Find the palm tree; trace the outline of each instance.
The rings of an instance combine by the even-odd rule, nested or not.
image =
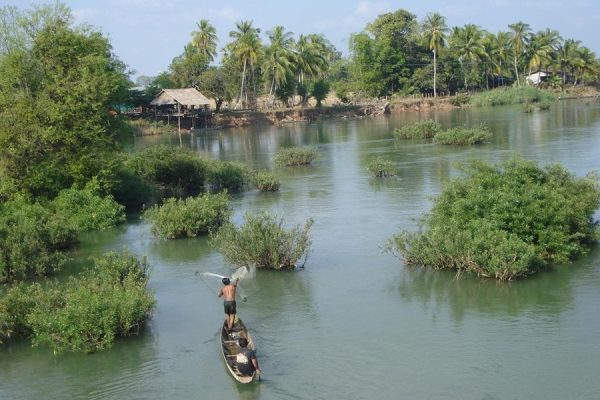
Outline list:
[[[587,74],[598,74],[599,70],[598,62],[595,55],[589,48],[585,47],[580,47],[577,53],[579,60],[578,67],[576,68],[577,74],[581,79],[581,83],[584,84],[584,79]],[[576,79],[575,83],[578,81]]]
[[[305,77],[309,78],[322,76],[329,69],[329,61],[332,57],[331,52],[331,45],[322,35],[314,34],[300,35],[295,48],[295,59],[299,86],[304,90],[304,83]],[[301,102],[305,103],[307,99],[304,94]]]
[[[271,43],[265,50],[264,73],[266,77],[271,79],[269,95],[270,100],[274,92],[281,86],[286,84],[288,75],[290,75],[292,71],[294,53],[293,52],[294,41],[292,37],[293,32],[285,32],[285,28],[281,26],[277,26],[267,33]]]
[[[437,97],[436,87],[437,63],[436,55],[439,55],[440,49],[445,46],[446,39],[445,38],[448,28],[445,21],[445,17],[438,13],[431,13],[426,16],[421,27],[424,39],[428,48],[433,52],[434,75],[433,82],[434,97]]]
[[[528,60],[529,74],[530,76],[533,70],[542,68],[548,65],[552,62],[552,58],[554,54],[554,49],[552,45],[554,39],[553,35],[542,32],[538,32],[538,34],[531,34],[528,38],[527,52]]]
[[[506,67],[509,63],[510,45],[510,34],[507,32],[499,32],[495,35],[491,33],[488,37],[490,44],[489,60],[492,65],[495,72],[500,75],[506,75],[507,73]]]
[[[207,19],[202,19],[197,24],[198,30],[192,32],[192,43],[205,58],[208,63],[213,62],[216,55],[217,39],[216,30]]]
[[[243,103],[244,95],[244,89],[246,81],[246,72],[249,65],[253,71],[254,64],[258,58],[262,47],[259,36],[260,30],[252,26],[252,21],[239,21],[236,25],[237,30],[229,32],[229,36],[233,39],[233,42],[229,43],[228,47],[234,57],[237,58],[242,66],[242,75],[238,105],[241,107]]]
[[[511,37],[512,50],[514,69],[518,87],[520,84],[518,69],[518,65],[519,57],[525,52],[527,37],[530,30],[530,25],[520,21],[509,25]]]
[[[464,78],[465,90],[468,86],[467,79],[467,75],[465,71],[465,63],[473,66],[479,61],[485,57],[485,51],[482,44],[483,32],[479,27],[473,24],[467,24],[463,27],[453,27],[450,39],[450,44],[459,61]]]

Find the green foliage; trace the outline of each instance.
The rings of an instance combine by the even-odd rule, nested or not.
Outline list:
[[[525,113],[531,113],[534,111],[534,107],[532,103],[528,102],[525,102],[521,104],[522,111]]]
[[[312,219],[307,220],[303,226],[297,225],[290,230],[285,230],[283,218],[269,213],[262,213],[257,215],[246,214],[244,225],[237,227],[231,223],[224,224],[215,234],[211,234],[211,244],[219,250],[227,261],[235,265],[244,266],[249,266],[253,265],[259,268],[278,270],[286,270],[295,268],[302,257],[306,260],[310,247],[311,242],[309,231],[313,223]]]
[[[471,99],[471,104],[478,106],[491,106],[512,104],[546,102],[550,102],[555,99],[555,95],[548,91],[530,86],[520,86],[522,87],[506,88],[500,88],[473,95]]]
[[[58,214],[63,216],[77,231],[104,230],[111,228],[121,223],[125,222],[124,206],[117,203],[110,195],[106,197],[101,197],[89,189],[80,190],[76,189],[66,189],[61,191],[58,195],[52,202],[52,207]]]
[[[207,182],[211,190],[216,191],[221,191],[226,190],[233,193],[242,191],[245,183],[247,174],[246,169],[243,165],[233,162],[225,162],[212,160],[208,162],[207,175]]]
[[[278,151],[274,158],[276,165],[281,166],[293,166],[308,165],[312,163],[318,156],[318,152],[316,148],[309,146],[303,147],[283,148]]]
[[[45,290],[36,290],[38,296],[36,304],[26,315],[26,323],[31,331],[33,345],[48,344],[56,354],[65,351],[89,353],[111,347],[116,337],[128,336],[138,334],[155,302],[154,297],[146,288],[148,280],[148,266],[145,260],[140,260],[126,251],[122,253],[110,253],[94,261],[94,266],[90,269],[64,283],[49,284]]]
[[[367,169],[374,177],[390,177],[396,175],[397,169],[393,162],[389,160],[384,160],[380,158],[376,158],[378,159],[373,160],[368,164]]]
[[[550,100],[546,99],[539,101],[537,105],[540,110],[549,110],[552,104]]]
[[[229,205],[228,196],[226,192],[216,194],[211,194],[207,193],[198,197],[190,197],[186,199],[181,199],[169,198],[160,206],[156,205],[149,209],[143,214],[143,218],[149,221],[153,224],[151,230],[156,236],[170,239],[174,239],[186,237],[194,237],[200,234],[206,233],[224,223],[229,219],[231,212]]]
[[[440,124],[431,119],[426,119],[394,129],[394,136],[398,139],[427,139],[432,138],[442,130],[442,128]]]
[[[452,96],[448,98],[449,103],[455,106],[461,107],[464,104],[469,104],[472,100],[470,95],[465,93],[458,93],[454,96]]]
[[[593,174],[581,179],[575,177],[558,164],[541,169],[535,163],[516,158],[494,167],[481,162],[473,162],[462,167],[467,177],[452,181],[435,200],[433,210],[424,220],[425,231],[417,233],[401,232],[390,241],[388,250],[402,255],[409,264],[414,264],[473,272],[481,276],[507,280],[533,273],[550,263],[562,263],[586,252],[593,241],[598,239],[597,223],[592,218],[600,203],[599,178]]]
[[[197,155],[190,150],[165,146],[156,146],[131,155],[125,164],[126,168],[155,188],[156,194],[159,198],[174,197],[184,197],[188,195],[195,195],[203,191],[206,171],[206,165]]]
[[[39,302],[41,287],[39,284],[26,284],[21,282],[6,288],[0,296],[0,344],[12,338],[21,337],[29,337],[31,334],[31,330],[27,320],[27,316]]]
[[[17,280],[35,276],[43,276],[59,270],[64,264],[66,257],[60,250],[70,247],[76,242],[76,231],[70,225],[63,216],[51,213],[48,209],[36,203],[32,204],[22,199],[18,198],[0,205],[0,282]]]
[[[129,210],[139,210],[152,196],[153,189],[154,185],[141,177],[134,172],[132,168],[123,163],[119,167],[115,172],[115,179],[116,181],[110,192],[116,202],[125,206]]]
[[[250,179],[253,185],[257,187],[261,192],[278,191],[280,186],[280,182],[278,178],[274,174],[269,171],[255,171],[250,175]]]
[[[313,96],[317,102],[317,107],[321,107],[323,101],[327,96],[330,90],[330,84],[322,79],[319,79],[313,83],[311,92],[311,96]]]
[[[95,175],[119,144],[119,120],[109,114],[111,107],[125,97],[128,84],[125,65],[114,57],[110,44],[100,33],[87,28],[71,28],[69,24],[71,19],[69,12],[61,7],[55,7],[54,14],[40,21],[35,12],[18,17],[28,36],[23,45],[10,48],[0,59],[0,149],[0,174],[17,182],[19,192],[51,198],[62,189],[70,187],[74,184],[81,187]],[[65,13],[64,18],[59,13]]]
[[[476,128],[456,127],[436,134],[434,138],[434,142],[446,145],[469,145],[480,144],[490,139],[491,137],[491,133],[487,127],[488,126],[482,124],[480,127]]]

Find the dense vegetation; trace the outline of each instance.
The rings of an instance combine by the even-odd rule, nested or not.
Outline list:
[[[223,255],[228,262],[240,266],[254,266],[258,268],[279,270],[294,269],[303,257],[305,261],[311,245],[310,230],[313,223],[311,219],[307,220],[304,225],[297,225],[288,230],[284,229],[284,221],[282,217],[267,213],[263,213],[258,215],[246,214],[244,224],[238,227],[231,223],[224,224],[216,233],[211,234],[211,242]]]
[[[280,187],[280,181],[272,172],[264,170],[265,171],[255,171],[250,174],[250,180],[254,186],[256,186],[260,191],[265,192],[269,192],[278,191]]]
[[[379,16],[349,38],[350,55],[344,58],[324,36],[313,34],[296,36],[279,25],[267,31],[267,42],[261,40],[260,31],[251,21],[239,21],[229,33],[230,41],[224,45],[219,65],[210,65],[217,57],[217,37],[215,28],[208,20],[202,19],[181,54],[172,60],[169,70],[154,77],[139,77],[138,84],[146,87],[139,97],[149,99],[162,88],[195,87],[215,99],[218,111],[224,103],[231,108],[268,108],[306,104],[312,96],[319,107],[331,88],[342,102],[358,101],[374,97],[415,94],[460,94],[449,99],[454,104],[459,105],[470,101],[465,92],[511,87],[523,88],[528,85],[527,74],[544,70],[550,74],[539,86],[554,90],[565,90],[575,87],[599,82],[599,62],[594,53],[578,41],[562,37],[558,31],[549,28],[534,32],[526,22],[518,21],[499,32],[490,32],[473,23],[449,27],[444,16],[436,12],[425,15],[420,21],[411,11],[399,9]],[[496,93],[489,98],[475,99],[475,104],[506,102]]]
[[[394,128],[394,136],[398,139],[428,139],[433,138],[436,134],[442,130],[442,128],[440,124],[431,119],[426,119],[410,124],[405,125],[399,128]]]
[[[516,158],[495,166],[475,161],[462,167],[466,177],[452,181],[436,199],[431,213],[423,219],[424,230],[417,233],[401,232],[390,241],[388,249],[402,256],[407,263],[442,269],[454,269],[461,273],[466,271],[501,280],[508,280],[533,273],[551,263],[564,263],[586,252],[592,242],[598,238],[598,223],[593,220],[594,213],[600,204],[600,193],[597,176],[591,175],[584,178],[576,178],[558,164],[540,168],[535,163]]]
[[[22,337],[29,337],[34,345],[48,345],[55,353],[64,351],[89,352],[110,348],[117,337],[134,335],[138,333],[154,304],[154,296],[146,289],[148,267],[145,260],[140,260],[126,252],[121,253],[110,253],[94,261],[94,267],[64,283],[50,282],[43,287],[40,283],[29,284],[21,283],[7,289],[6,293],[0,298],[0,343],[8,339]]]
[[[446,145],[469,145],[480,144],[490,139],[491,133],[485,124],[480,126],[481,127],[476,128],[456,127],[437,133],[434,138],[434,142]]]
[[[207,233],[229,220],[231,211],[229,207],[229,202],[227,192],[223,192],[218,194],[205,193],[204,195],[196,197],[190,197],[183,199],[169,198],[161,205],[156,205],[144,212],[143,217],[152,223],[152,231],[156,236],[169,239],[174,239],[186,237],[195,237],[203,233]]]
[[[278,151],[274,158],[275,164],[279,166],[293,166],[310,165],[318,156],[318,152],[316,148],[309,146],[300,147],[283,148]]]
[[[490,91],[479,93],[471,96],[470,103],[476,106],[492,106],[509,104],[530,103],[547,103],[555,100],[556,96],[550,92],[533,87],[519,87],[517,88],[501,88]]]
[[[248,173],[243,165],[233,162],[209,161],[207,168],[207,182],[211,190],[216,191],[221,191],[226,190],[233,193],[242,191],[247,180]]]
[[[392,161],[388,160],[384,160],[380,158],[376,158],[368,164],[367,169],[374,177],[390,177],[396,175],[397,169],[395,165]]]

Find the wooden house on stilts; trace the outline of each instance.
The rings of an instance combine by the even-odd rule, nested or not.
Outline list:
[[[181,128],[181,118],[190,117],[192,129],[194,126],[194,119],[204,117],[205,124],[211,102],[207,97],[194,88],[185,88],[181,89],[162,89],[160,93],[149,104],[154,107],[155,117],[177,117],[178,119],[178,131],[180,134]]]

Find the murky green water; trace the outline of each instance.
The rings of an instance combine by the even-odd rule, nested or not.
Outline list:
[[[214,158],[241,161],[254,168],[272,168],[272,157],[281,146],[314,144],[322,155],[315,167],[276,170],[282,181],[281,191],[272,195],[250,191],[232,200],[237,222],[246,211],[277,210],[291,223],[300,223],[312,216],[314,245],[305,270],[287,273],[260,272],[243,285],[249,300],[237,309],[254,335],[265,380],[262,384],[241,387],[228,375],[219,353],[218,332],[223,317],[221,304],[216,298],[216,287],[210,288],[194,274],[205,270],[228,275],[232,270],[204,239],[163,241],[151,237],[148,225],[135,221],[113,232],[89,235],[77,253],[79,259],[124,247],[147,257],[153,267],[151,285],[159,302],[143,336],[118,342],[113,349],[90,355],[52,355],[48,348],[32,349],[27,343],[16,343],[0,351],[0,399],[532,399],[597,399],[600,392],[600,312],[600,248],[571,265],[556,267],[529,280],[503,284],[466,277],[456,281],[453,274],[405,267],[391,255],[382,253],[379,247],[400,228],[415,228],[415,219],[430,207],[430,199],[455,172],[451,162],[476,158],[496,162],[516,153],[543,163],[560,162],[578,175],[600,168],[600,103],[581,101],[557,104],[548,112],[521,113],[519,106],[431,113],[445,127],[486,122],[494,133],[493,143],[477,147],[460,148],[413,142],[396,143],[391,137],[392,128],[421,117],[415,112],[377,119],[340,121],[204,133],[185,137],[186,144]],[[370,178],[365,167],[377,155],[395,161],[401,169],[400,177],[381,181]],[[162,142],[178,144],[176,136],[139,139],[135,146],[139,148]]]

